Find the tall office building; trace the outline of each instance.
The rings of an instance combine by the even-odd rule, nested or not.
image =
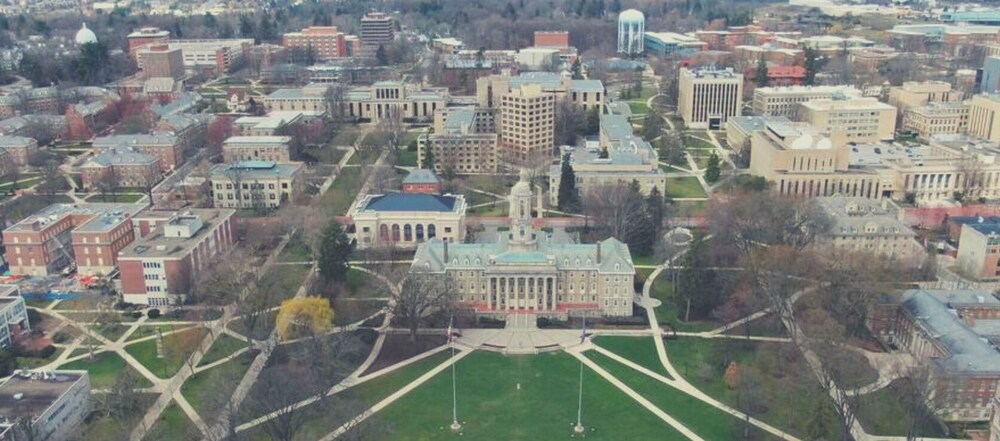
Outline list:
[[[809,123],[821,131],[839,130],[845,134],[849,142],[866,143],[872,143],[887,140],[892,140],[894,136],[897,111],[895,107],[881,102],[874,98],[847,98],[840,97],[833,99],[812,100],[799,105],[798,120]]]
[[[686,126],[694,128],[707,128],[713,130],[721,130],[730,116],[740,116],[742,105],[743,75],[736,73],[730,68],[723,70],[707,68],[691,70],[683,67],[680,71],[678,104],[680,112]]]
[[[996,142],[1000,142],[1000,108],[1000,95],[992,94],[983,94],[972,97],[969,114],[968,129],[968,133],[974,136]]]
[[[359,36],[362,43],[367,46],[377,46],[391,43],[394,39],[394,26],[393,19],[386,14],[378,12],[370,12],[361,19],[361,28]]]
[[[499,108],[501,144],[500,155],[502,162],[520,165],[548,165],[553,156],[554,140],[554,118],[556,98],[554,94],[546,93],[538,84],[525,84],[511,89],[508,93],[501,95]]]
[[[316,61],[324,62],[347,57],[346,36],[335,26],[312,26],[297,32],[284,33],[282,41],[282,46],[292,53],[295,58],[304,59],[310,56]]]
[[[618,52],[631,55],[636,54],[641,54],[643,51],[645,29],[644,24],[644,14],[634,8],[621,12],[618,18]]]

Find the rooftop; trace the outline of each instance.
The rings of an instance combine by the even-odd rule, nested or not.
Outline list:
[[[958,301],[965,304],[987,302],[994,304],[997,300],[990,292],[965,290],[954,291],[940,290],[909,290],[904,293],[901,307],[912,315],[919,325],[929,337],[937,341],[949,352],[949,356],[932,360],[938,367],[946,371],[976,373],[991,373],[1000,372],[1000,352],[984,338],[964,323],[956,310],[950,306]]]
[[[814,202],[830,217],[832,224],[827,234],[837,236],[904,236],[915,237],[916,233],[899,218],[898,208],[886,201],[885,205],[878,201],[866,198],[841,196],[815,197]]]
[[[278,163],[271,161],[243,161],[230,164],[217,164],[210,169],[210,175],[214,178],[224,177],[230,173],[238,173],[245,179],[255,179],[279,177],[291,177],[301,169],[301,163]]]
[[[99,148],[107,148],[124,147],[140,145],[146,146],[153,145],[173,145],[178,142],[176,136],[170,133],[160,132],[149,134],[139,134],[117,135],[95,138],[93,142],[93,146]]]
[[[381,195],[369,195],[359,204],[357,211],[407,212],[452,212],[458,209],[464,209],[464,196],[438,195],[419,193],[388,193]]]
[[[440,182],[438,178],[433,171],[426,169],[415,169],[410,171],[408,175],[403,179],[403,184],[436,184]]]
[[[138,238],[119,252],[119,259],[136,258],[183,258],[211,232],[223,222],[230,218],[236,211],[231,209],[186,209],[180,221],[197,216],[201,223],[202,227],[196,231],[189,237],[176,237],[166,236],[164,232],[168,222],[158,222],[155,230],[143,237]]]
[[[807,101],[800,105],[812,110],[897,110],[894,106],[878,101],[876,98],[846,97],[836,97],[832,99],[820,99]]]
[[[768,95],[769,94],[831,94],[841,92],[850,96],[861,96],[861,91],[852,86],[833,86],[827,85],[825,86],[790,86],[768,87],[760,87],[755,89],[754,94]]]
[[[289,136],[233,136],[228,138],[224,141],[224,145],[231,145],[244,144],[248,145],[269,144],[287,144],[291,142],[292,138]]]
[[[69,204],[64,202],[50,205],[4,230],[5,232],[36,231],[40,230],[63,219],[68,216],[80,216],[78,230],[98,232],[111,230],[118,223],[110,223],[108,219],[123,217],[130,217],[146,206],[144,204],[86,203]]]
[[[732,124],[744,132],[747,133],[764,130],[768,124],[792,124],[791,120],[785,116],[733,116],[728,119],[728,123]]]
[[[0,136],[0,148],[12,148],[25,147],[34,144],[35,140],[31,138],[19,136]]]
[[[116,165],[145,165],[152,164],[158,161],[157,157],[139,152],[130,147],[122,148],[115,147],[104,150],[96,156],[89,159],[86,163],[82,165],[83,168],[92,167],[104,167]]]
[[[11,416],[26,412],[30,413],[33,417],[37,417],[50,407],[57,403],[61,396],[87,375],[86,371],[48,371],[42,372],[38,371],[14,375],[0,386],[0,415]]]

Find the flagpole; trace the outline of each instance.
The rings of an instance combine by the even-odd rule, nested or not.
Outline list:
[[[453,392],[453,421],[450,427],[455,432],[461,430],[461,425],[458,421],[457,416],[457,386],[455,366],[454,357],[455,359],[455,347],[453,339],[453,329],[452,325],[453,321],[453,316],[448,329],[448,339],[451,345],[451,355],[452,361],[451,365]]]
[[[583,375],[583,363],[580,359],[579,382],[579,386],[577,422],[573,429],[574,433],[581,434],[586,430],[582,424],[582,397]],[[586,340],[586,317],[584,313],[581,340],[581,344]]]

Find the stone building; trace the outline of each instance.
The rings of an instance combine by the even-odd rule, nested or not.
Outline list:
[[[503,318],[512,313],[531,313],[539,315],[565,318],[569,316],[630,316],[632,311],[634,268],[627,245],[613,238],[595,244],[561,243],[551,235],[535,229],[530,209],[534,200],[526,171],[522,171],[520,180],[511,190],[509,198],[509,230],[501,232],[496,242],[470,244],[434,239],[419,245],[410,270],[411,275],[439,278],[454,290],[457,307],[474,311],[477,315]]]
[[[354,222],[358,247],[365,248],[390,245],[405,248],[413,248],[422,243],[436,238],[451,242],[462,242],[466,236],[465,217],[467,206],[463,195],[442,195],[422,193],[388,193],[384,194],[366,196],[350,215]]]
[[[926,140],[937,134],[958,134],[965,133],[969,124],[970,105],[962,102],[933,102],[925,105],[911,108],[905,112],[903,116],[902,129],[911,131],[917,134],[921,139]]]
[[[421,134],[418,138],[418,155],[423,166],[427,164],[428,154],[433,160],[433,169],[440,174],[448,171],[459,174],[472,173],[496,172],[498,164],[498,136],[496,132],[495,113],[494,109],[472,108],[447,108],[438,110],[435,114],[435,129],[433,133]]]
[[[856,197],[826,196],[815,198],[814,202],[822,212],[828,216],[830,222],[829,229],[817,237],[817,245],[823,247],[828,246],[836,250],[873,253],[898,263],[899,266],[918,266],[925,256],[923,249],[916,240],[917,234],[901,219],[902,213],[899,207],[885,199],[880,202],[872,199]]]
[[[271,161],[243,161],[230,164],[217,164],[210,169],[210,181],[213,203],[216,208],[261,208],[274,209],[298,196],[303,183],[303,163],[278,163]]]
[[[88,372],[81,370],[56,370],[54,371],[24,371],[12,376],[0,386],[0,415],[5,416],[4,421],[0,422],[0,439],[16,441],[23,440],[56,441],[66,441],[78,438],[85,420],[93,409],[91,385]],[[30,420],[30,430],[14,423],[14,418],[22,415]]]
[[[233,136],[225,140],[222,147],[224,162],[229,163],[243,161],[270,161],[284,163],[290,161],[290,144],[293,139],[289,136]]]
[[[681,68],[679,73],[678,94],[678,112],[683,119],[687,127],[717,130],[724,128],[728,118],[741,115],[742,109],[743,87],[743,75],[735,72],[731,69],[693,69]]]

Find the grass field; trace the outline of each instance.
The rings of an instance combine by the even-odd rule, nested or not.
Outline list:
[[[640,101],[626,101],[633,115],[643,115],[649,113],[649,108],[647,105],[645,100]]]
[[[355,142],[361,134],[361,132],[352,130],[344,130],[337,134],[332,140],[331,144],[337,146],[353,146]]]
[[[689,176],[677,178],[667,178],[666,195],[672,198],[702,198],[707,197],[697,178]]]
[[[135,425],[139,416],[143,415],[156,399],[158,395],[150,393],[139,393],[140,400],[139,404],[133,411],[133,416],[125,421],[119,421],[103,413],[99,410],[93,411],[80,429],[80,439],[83,441],[105,441],[115,439],[124,439]],[[96,402],[95,407],[100,406]],[[95,401],[99,398],[95,397]]]
[[[900,397],[907,396],[914,396],[909,391],[913,386],[905,380],[896,380],[887,387],[868,395],[860,407],[859,419],[868,433],[885,436],[907,436],[907,425],[910,419],[910,415]],[[916,416],[917,428],[915,435],[923,437],[942,437],[946,435],[930,416],[922,413]]]
[[[239,350],[247,346],[246,342],[235,338],[227,334],[223,334],[217,338],[213,344],[202,358],[198,366],[209,364],[226,357]]]
[[[594,339],[595,344],[614,353],[630,360],[652,371],[669,378],[671,377],[660,362],[656,352],[655,343],[651,337],[633,337],[604,336]]]
[[[155,435],[146,439],[181,440],[201,439],[201,433],[179,406],[175,402],[171,402],[162,413],[148,433]]]
[[[278,294],[272,298],[272,306],[278,306],[284,300],[294,296],[304,281],[311,268],[309,264],[276,265],[269,268],[263,277],[264,283],[274,286],[274,291]]]
[[[303,240],[301,232],[297,232],[290,240],[281,253],[278,258],[279,261],[284,262],[302,262],[312,260],[312,251],[308,245]]]
[[[710,330],[716,327],[716,323],[704,322],[685,322],[681,320],[681,309],[674,297],[673,283],[671,281],[669,271],[662,271],[652,285],[650,291],[650,296],[661,301],[661,305],[654,308],[658,323],[670,325],[679,331],[689,331],[694,332]],[[645,275],[651,274],[650,270],[641,270],[650,272],[644,272]]]
[[[165,336],[163,344],[165,352],[163,358],[157,358],[156,339],[151,339],[125,346],[125,350],[154,374],[161,378],[170,378],[179,371],[187,359],[209,331],[201,326]]]
[[[248,354],[244,354],[220,365],[193,375],[182,385],[181,392],[191,405],[196,409],[203,419],[210,421],[216,417],[220,410],[221,401],[215,398],[220,397],[230,397],[254,359]]]
[[[585,355],[637,392],[638,392],[655,405],[666,412],[707,441],[729,441],[742,438],[743,424],[741,420],[688,395],[612,360],[604,355],[589,350]],[[778,439],[767,435],[756,428],[752,428],[751,432],[757,432],[752,439]]]
[[[707,212],[709,208],[709,201],[675,201],[673,205],[677,208],[676,216],[684,217],[691,216],[697,217],[698,216],[704,216]]]
[[[688,135],[686,134],[681,137],[686,148],[705,149],[715,149],[715,145],[708,141],[708,135],[702,133],[698,133],[699,136]]]
[[[136,380],[137,387],[151,387],[152,383],[133,369],[127,366],[126,362],[121,357],[114,353],[110,352],[96,354],[93,361],[86,358],[66,364],[61,365],[58,369],[67,370],[84,370],[88,371],[92,388],[97,389],[103,389],[110,388],[114,383],[117,376],[126,369],[131,370]]]
[[[731,388],[725,383],[723,378],[730,363],[736,363],[739,375],[758,385],[753,393],[756,397],[758,411],[753,416],[802,438],[808,433],[809,419],[801,417],[805,414],[818,415],[827,429],[826,439],[839,439],[837,416],[832,403],[798,352],[794,347],[776,343],[749,343],[739,340],[711,340],[682,337],[665,343],[669,358],[679,374],[708,395],[734,406],[739,406],[741,390]]]
[[[418,152],[415,150],[412,151],[404,149],[398,153],[396,165],[401,166],[405,166],[416,167],[418,162]]]
[[[98,202],[121,203],[133,203],[138,201],[144,197],[144,194],[126,193],[116,193],[114,194],[109,194],[105,195],[99,194],[94,194],[87,196],[85,200],[88,202]]]
[[[345,215],[350,206],[353,202],[362,185],[361,173],[361,169],[356,167],[343,168],[336,177],[332,185],[323,196],[320,202],[322,211],[328,216],[340,216]]]
[[[542,440],[569,439],[576,419],[579,362],[563,352],[533,356],[507,356],[491,352],[476,352],[459,362],[457,368],[459,419],[466,424],[461,434],[454,434],[446,427],[451,419],[451,403],[447,398],[451,389],[451,376],[443,372],[384,410],[380,420],[391,429],[391,433],[375,438],[389,440],[429,440],[452,439],[483,440]],[[590,370],[584,371],[584,399],[583,421],[588,430],[585,438],[595,440],[628,440],[683,439],[681,435]]]

